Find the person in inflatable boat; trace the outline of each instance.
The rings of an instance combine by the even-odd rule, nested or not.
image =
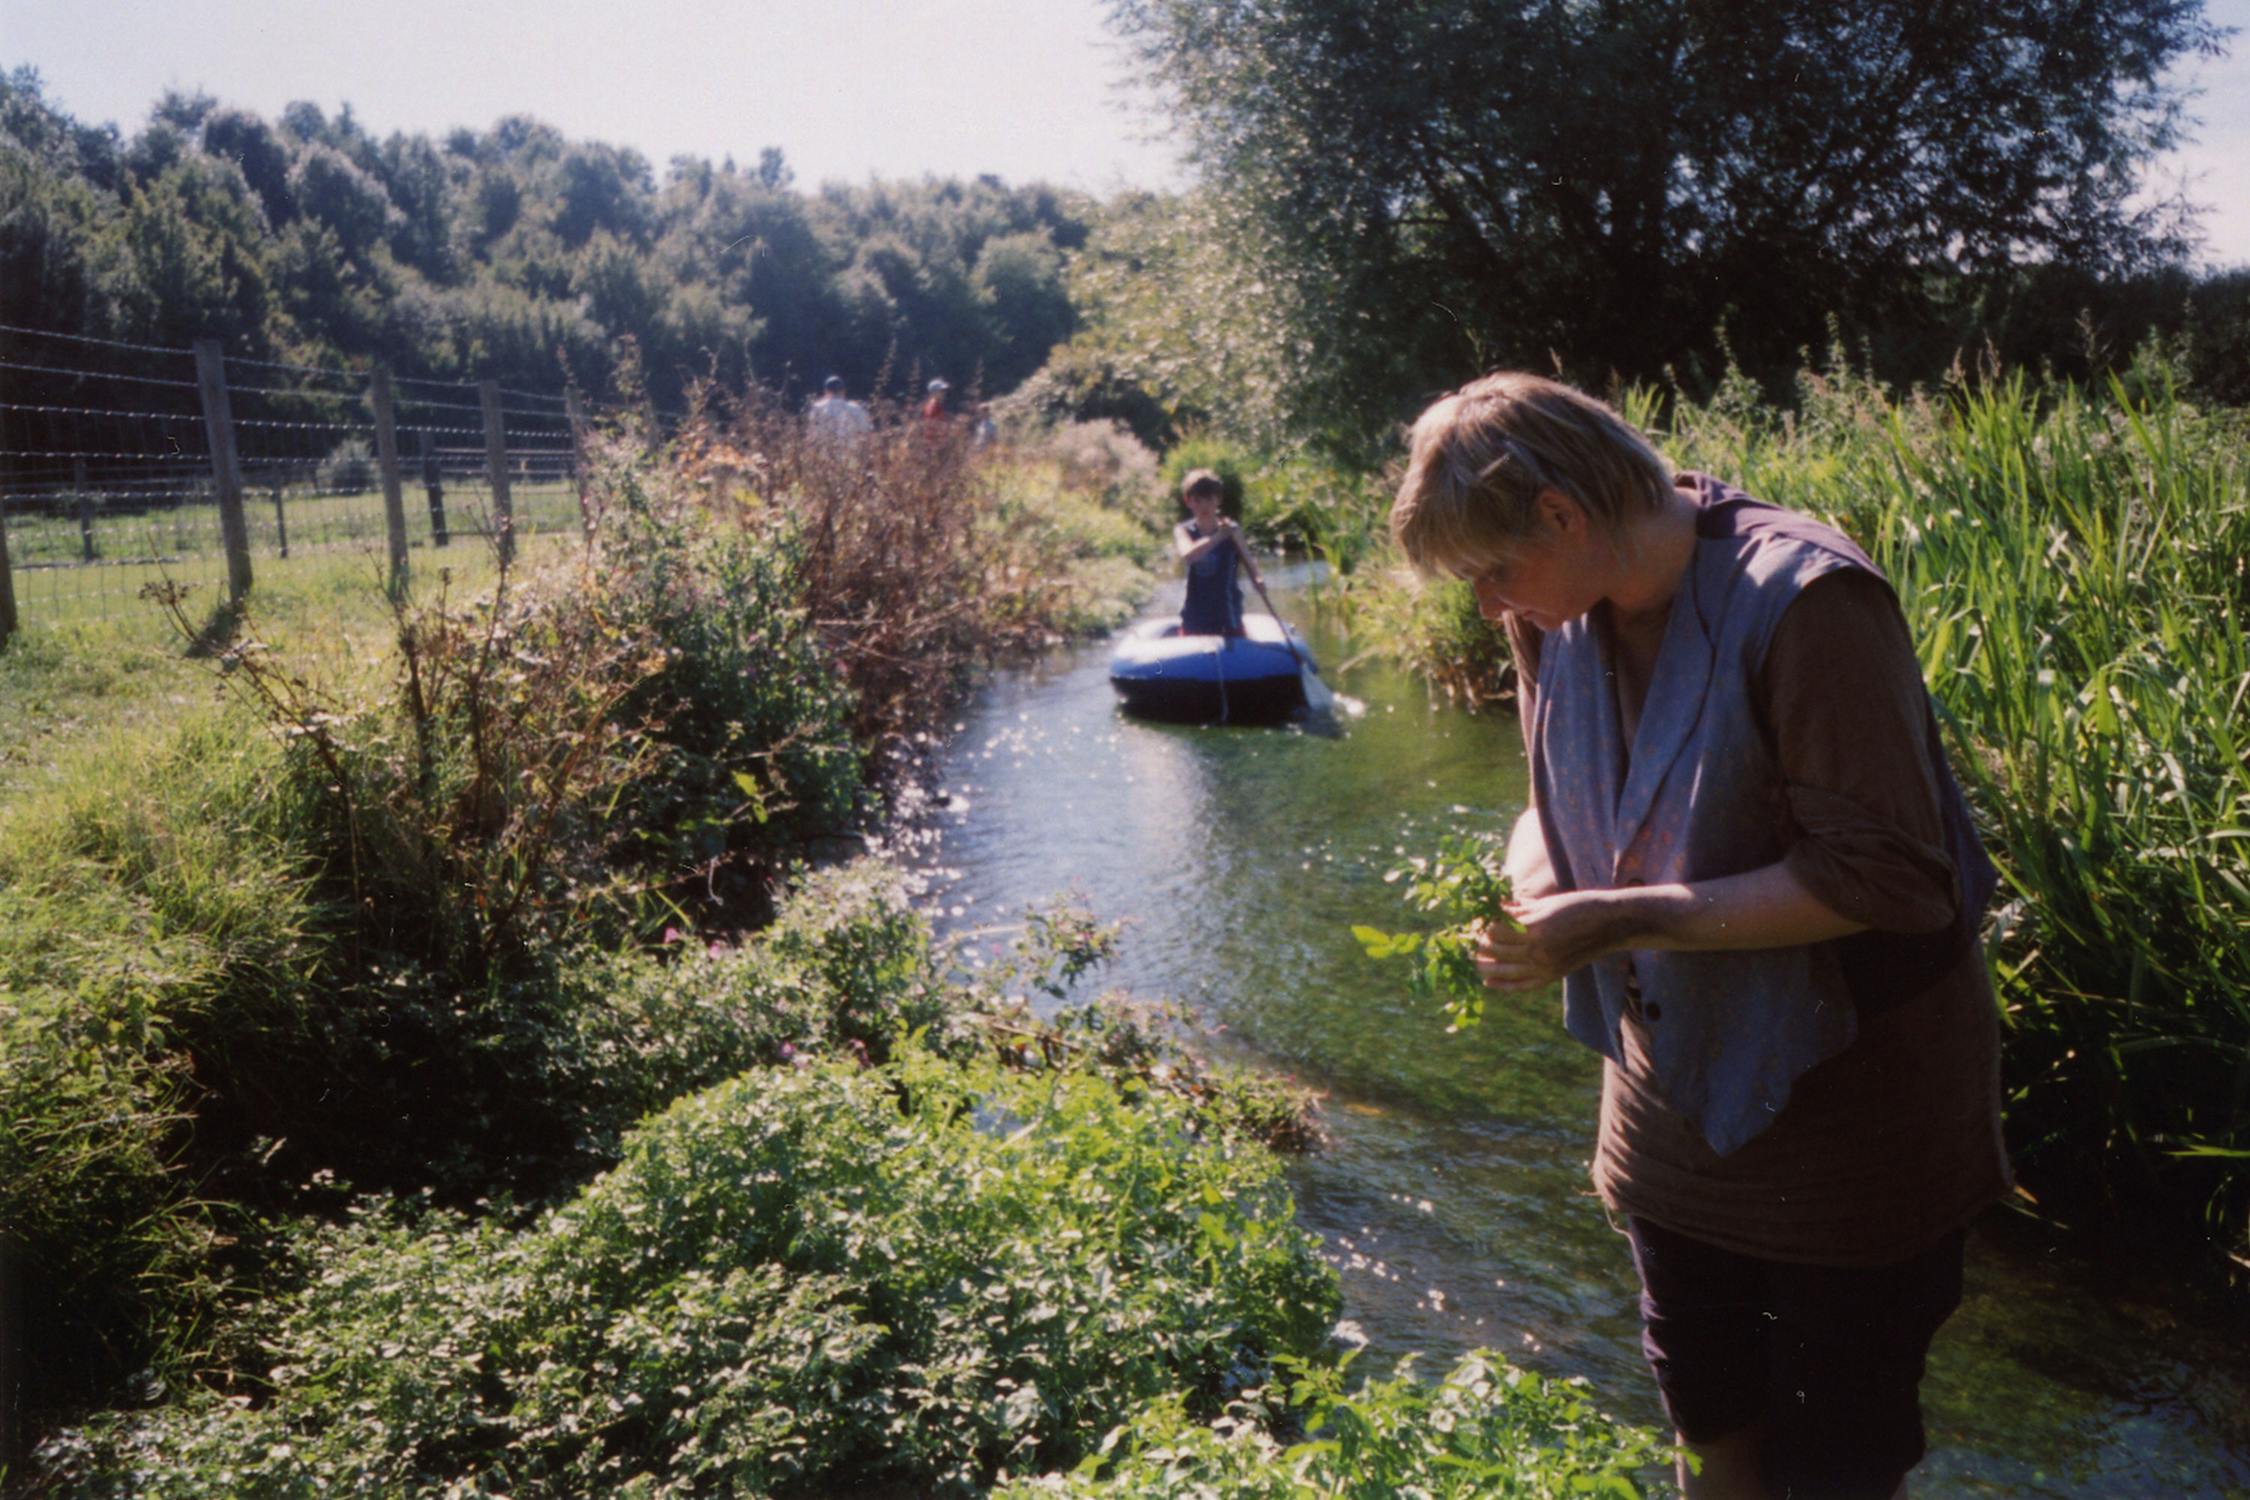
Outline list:
[[[1263,588],[1262,576],[1242,539],[1239,527],[1220,512],[1225,485],[1211,469],[1195,469],[1183,477],[1181,495],[1188,516],[1174,528],[1173,548],[1187,573],[1180,634],[1242,636],[1243,604],[1238,569],[1247,569],[1255,586]]]

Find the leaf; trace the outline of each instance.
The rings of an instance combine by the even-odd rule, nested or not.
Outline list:
[[[1353,937],[1361,943],[1368,957],[1375,958],[1387,957],[1392,951],[1392,935],[1370,926],[1355,923],[1350,929]]]

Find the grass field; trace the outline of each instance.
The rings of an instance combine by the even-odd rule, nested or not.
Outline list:
[[[197,502],[136,514],[95,514],[91,527],[95,561],[85,561],[86,535],[75,516],[14,513],[7,518],[8,549],[21,624],[28,630],[135,616],[146,611],[141,589],[167,578],[216,593],[225,583],[225,562],[215,502]],[[378,576],[384,565],[386,531],[380,491],[346,495],[284,490],[277,505],[272,492],[251,491],[245,507],[254,572],[260,582],[348,560],[354,570]],[[432,515],[419,485],[409,487],[405,501],[411,567],[458,566],[455,558],[482,551],[493,521],[489,489],[481,482],[451,482],[444,491],[449,546],[436,547]],[[568,533],[580,524],[576,489],[566,481],[512,485],[516,530],[523,535]]]
[[[101,596],[110,608],[94,610],[80,597],[60,596],[69,607],[35,625],[38,597],[24,598],[22,573],[17,576],[26,628],[0,655],[0,805],[85,746],[194,713],[214,698],[210,664],[184,653],[178,633],[155,603],[138,597],[138,587]],[[247,620],[253,633],[318,675],[365,672],[385,663],[395,632],[384,594],[381,552],[341,548],[287,560],[262,560]],[[420,598],[443,588],[467,598],[490,587],[497,566],[484,537],[464,535],[444,551],[418,547],[412,556],[411,589]],[[192,584],[189,608],[198,617],[216,608],[223,596],[223,563],[195,572],[172,570],[170,576]],[[574,539],[568,531],[529,536],[520,555],[532,563],[568,552]],[[167,569],[115,569],[153,582]]]

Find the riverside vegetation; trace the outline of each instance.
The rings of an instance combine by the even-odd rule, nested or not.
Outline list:
[[[1053,1008],[1108,950],[1107,933],[1067,905],[1034,914],[1014,954],[986,963],[935,944],[898,872],[877,858],[806,865],[869,823],[967,671],[1000,653],[1115,618],[1156,538],[1126,507],[1135,464],[1088,460],[1083,433],[977,460],[891,423],[850,457],[805,444],[793,416],[750,397],[657,450],[628,430],[598,445],[594,541],[532,548],[514,568],[469,567],[397,602],[327,573],[262,593],[230,633],[175,590],[155,591],[189,645],[158,651],[127,626],[28,636],[0,656],[0,695],[47,723],[0,809],[0,1217],[32,1357],[20,1412],[41,1440],[4,1478],[33,1495],[630,1494],[1234,1493],[1551,1493],[1580,1481],[1629,1495],[1659,1450],[1596,1412],[1583,1389],[1474,1359],[1433,1385],[1408,1376],[1347,1386],[1328,1348],[1337,1282],[1295,1220],[1274,1149],[1312,1139],[1308,1098],[1282,1081],[1203,1067],[1160,1019],[1116,996]]]

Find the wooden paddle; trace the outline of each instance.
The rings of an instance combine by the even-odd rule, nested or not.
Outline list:
[[[1291,637],[1287,623],[1275,608],[1258,572],[1252,567],[1251,580],[1258,595],[1282,632],[1283,643],[1299,666],[1303,681],[1307,707],[1317,713],[1327,713],[1333,710],[1333,695],[1314,668],[1299,651]],[[1237,540],[1245,561],[1249,561],[1247,549]]]

